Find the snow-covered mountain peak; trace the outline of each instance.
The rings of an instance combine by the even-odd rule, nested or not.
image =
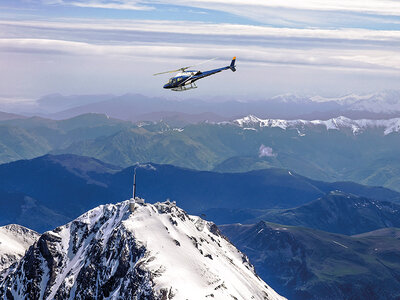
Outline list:
[[[326,128],[326,130],[335,130],[350,129],[355,134],[361,133],[367,129],[377,128],[382,130],[385,135],[395,132],[400,132],[400,118],[396,118],[385,120],[371,120],[367,119],[353,120],[343,116],[341,116],[327,120],[313,120],[311,121],[298,119],[298,120],[265,119],[261,119],[253,115],[250,115],[233,121],[230,123],[239,126],[245,129],[254,128],[256,129],[265,127],[287,129],[295,129],[300,132],[309,127],[309,129],[322,126]]]
[[[28,248],[39,238],[39,234],[34,231],[19,225],[13,224],[0,227],[0,272],[7,268],[22,257],[25,253]]]
[[[253,115],[249,115],[242,118],[234,120],[233,122],[241,126],[249,124],[256,124],[262,122],[262,119],[259,118]]]
[[[323,97],[318,95],[314,96],[311,97],[310,100],[316,102],[327,102],[332,101],[337,102],[337,103],[342,105],[347,104],[345,105],[350,105],[358,101],[367,100],[371,98],[377,94],[370,94],[360,95],[353,93],[338,97],[333,97],[327,98],[329,97]]]
[[[277,101],[283,103],[308,103],[312,101],[309,97],[291,93],[285,93],[287,94],[282,94],[274,96],[269,100],[272,101]]]
[[[256,126],[257,127],[279,127],[283,129],[286,129],[291,121],[284,120],[278,119],[261,119],[253,115],[249,115],[245,117],[242,117],[244,118],[234,120],[233,123],[234,124],[247,128],[248,127],[252,127]]]
[[[16,267],[0,285],[0,295],[8,294],[16,298],[26,295],[42,299],[81,299],[85,298],[128,299],[221,299],[283,299],[256,275],[246,256],[239,251],[219,233],[218,228],[212,223],[195,216],[191,216],[171,202],[151,204],[142,204],[136,203],[133,210],[128,200],[117,204],[102,205],[89,211],[70,223],[43,234]]]
[[[319,96],[314,96],[310,98],[311,101],[316,102],[335,102],[340,105],[347,110],[356,111],[365,111],[377,113],[387,113],[391,114],[400,112],[400,90],[387,90],[379,92],[368,94],[361,95],[353,94],[346,95],[341,97],[333,98],[327,98]]]

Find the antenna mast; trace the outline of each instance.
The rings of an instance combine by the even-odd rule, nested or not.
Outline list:
[[[136,167],[134,170],[133,186],[133,199],[135,199],[136,195]]]

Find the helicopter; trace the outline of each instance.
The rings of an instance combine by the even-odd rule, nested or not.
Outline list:
[[[224,67],[202,72],[197,70],[186,70],[196,65],[180,68],[176,70],[169,71],[153,74],[154,76],[169,73],[179,72],[174,77],[170,78],[168,82],[162,87],[165,89],[170,89],[173,91],[186,91],[192,89],[197,88],[195,82],[200,79],[213,75],[222,71],[230,69],[234,72],[236,71],[236,67],[235,63],[236,61],[236,57],[233,57],[230,65]],[[197,65],[199,65],[212,60],[217,59],[215,58],[204,62]]]

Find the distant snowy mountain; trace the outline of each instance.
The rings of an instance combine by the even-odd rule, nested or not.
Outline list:
[[[359,95],[353,93],[344,96],[338,97],[323,97],[318,95],[310,97],[310,100],[314,102],[327,102],[331,101],[339,103],[342,105],[347,104],[345,105],[350,105],[358,101],[363,100],[369,99],[375,94]]]
[[[296,94],[286,93],[288,94],[283,94],[275,96],[268,100],[270,102],[282,103],[295,104],[310,104],[314,101],[313,100],[306,96],[301,96]]]
[[[224,238],[214,224],[188,214],[173,203],[140,204],[136,203],[132,213],[129,200],[113,205],[102,205],[84,214],[66,225],[44,233],[0,285],[0,298],[57,299],[247,299],[283,299],[255,274],[253,267],[245,256]]]
[[[39,234],[34,231],[19,225],[13,224],[0,227],[0,272],[8,267],[17,261],[22,258],[28,248],[39,238]]]
[[[275,127],[283,129],[297,129],[299,132],[307,128],[311,128],[321,126],[325,127],[328,130],[333,130],[350,129],[355,134],[362,132],[367,129],[375,128],[382,129],[385,135],[395,132],[400,132],[400,118],[395,118],[387,120],[367,120],[369,119],[353,120],[342,116],[326,120],[314,120],[310,121],[306,120],[292,120],[270,119],[261,119],[253,115],[250,115],[243,118],[237,119],[231,122],[231,123],[247,129],[255,129],[265,127],[269,127],[271,128]],[[227,124],[223,122],[219,124]]]
[[[347,110],[361,111],[365,111],[377,113],[396,113],[400,112],[400,91],[390,90],[392,91],[385,91],[371,94],[363,95],[352,94],[337,98],[326,98],[318,96],[311,97],[310,99],[315,102],[335,102],[339,104]]]
[[[385,92],[377,93],[365,98],[354,101],[349,106],[349,110],[368,111],[378,113],[395,113],[400,111],[400,91],[387,91]]]

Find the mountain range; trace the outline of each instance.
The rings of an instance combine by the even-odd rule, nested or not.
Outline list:
[[[311,178],[328,181],[353,181],[364,184],[384,186],[393,189],[400,190],[400,160],[397,150],[400,146],[399,131],[400,119],[380,120],[353,120],[341,117],[324,121],[318,120],[310,121],[300,120],[262,119],[250,116],[228,122],[191,124],[183,127],[175,127],[163,122],[142,122],[137,124],[110,118],[104,115],[88,114],[60,121],[38,118],[19,119],[0,121],[0,162],[8,162],[20,159],[32,158],[49,153],[58,154],[69,153],[94,157],[110,164],[125,167],[135,164],[150,162],[162,164],[171,164],[201,170],[212,170],[222,172],[240,172],[274,167],[288,169]]]
[[[165,120],[173,121],[174,116],[185,116],[186,121],[190,123],[209,120],[209,115],[214,115],[219,121],[249,114],[256,114],[263,118],[275,118],[294,119],[301,118],[310,120],[315,119],[325,119],[334,118],[342,115],[351,118],[363,118],[378,119],[396,117],[400,116],[400,92],[395,90],[389,90],[363,95],[351,94],[340,97],[305,96],[293,94],[286,94],[260,99],[227,98],[222,97],[205,100],[193,99],[179,100],[179,97],[168,98],[158,97],[150,97],[138,94],[127,94],[119,96],[111,95],[74,95],[66,96],[59,94],[52,94],[44,96],[34,101],[30,102],[28,106],[21,103],[20,107],[14,105],[9,112],[18,113],[22,112],[28,116],[36,115],[49,118],[62,119],[69,118],[86,113],[97,113],[106,114],[112,117],[132,121],[152,121],[155,117]],[[0,108],[5,111],[6,106]]]
[[[369,95],[350,95],[334,98],[300,96],[288,94],[250,102],[230,99],[211,101],[192,99],[182,101],[131,94],[121,95],[49,95],[16,110],[0,114],[0,249],[0,299],[63,299],[133,298],[138,299],[284,299],[279,294],[294,300],[317,299],[400,299],[400,159],[397,151],[400,145],[400,91],[386,91]],[[134,205],[131,198],[133,173],[137,175],[137,194],[151,202],[147,204],[139,197]]]
[[[389,228],[371,232],[358,236],[348,236],[320,231],[303,227],[295,227],[270,223],[262,221],[256,224],[248,225],[237,224],[220,226],[223,233],[241,250],[247,254],[262,278],[271,284],[277,292],[290,299],[298,300],[327,299],[342,300],[347,299],[398,299],[400,295],[400,258],[398,250],[400,246],[400,229]]]
[[[369,198],[357,196],[353,194],[334,190],[315,200],[299,206],[287,209],[252,209],[244,208],[236,209],[226,208],[210,209],[203,212],[209,218],[218,224],[229,224],[233,221],[243,223],[252,224],[264,221],[280,224],[305,227],[336,233],[351,235],[359,234],[383,228],[392,227],[400,228],[400,204],[382,200],[375,200],[371,194]]]
[[[32,299],[51,299],[61,297],[65,299],[109,297],[134,297],[146,299],[196,298],[200,295],[221,299],[232,297],[247,299],[252,296],[261,299],[281,299],[271,288],[291,299],[397,299],[398,293],[400,268],[398,251],[400,240],[400,229],[387,228],[352,236],[346,236],[298,226],[279,225],[263,221],[247,225],[236,224],[219,226],[223,233],[240,249],[247,254],[263,280],[273,287],[268,286],[256,276],[248,258],[233,247],[214,224],[195,216],[189,215],[173,202],[145,204],[139,199],[133,207],[130,200],[114,204],[101,205],[85,213],[71,222],[41,235],[17,225],[7,226],[0,228],[2,255],[14,264],[3,271],[0,283],[0,297],[17,298],[28,295]],[[349,209],[339,212],[346,216],[350,210],[356,211],[363,207],[358,215],[352,216],[354,223],[363,214],[371,217],[366,199],[358,198],[358,207],[353,206],[355,200],[350,199]],[[327,196],[331,202],[339,202],[351,198],[345,194],[334,192]],[[314,210],[308,213],[308,218],[315,218],[318,212]],[[385,210],[378,201],[371,201],[378,209]],[[326,218],[323,208],[320,213],[320,220]],[[16,251],[19,257],[6,256]],[[304,210],[300,216],[306,216]]]
[[[56,156],[52,155],[0,165],[1,207],[8,207],[0,212],[0,224],[19,223],[42,232],[57,227],[30,241],[31,247],[23,246],[19,257],[8,258],[9,265],[24,257],[3,272],[0,287],[1,297],[18,297],[19,293],[46,299],[58,298],[103,297],[134,295],[150,298],[184,295],[190,299],[199,285],[206,295],[222,299],[231,295],[244,300],[257,290],[261,299],[278,297],[272,289],[290,299],[397,299],[400,270],[398,253],[400,237],[399,228],[400,193],[385,188],[364,186],[350,182],[325,182],[309,179],[291,171],[273,168],[242,173],[225,173],[193,170],[169,165],[139,164],[125,169],[88,157],[65,154]],[[110,198],[117,202],[131,196],[134,167],[137,173],[137,194],[154,202],[171,199],[163,203],[136,205],[132,214],[128,201],[108,205]],[[203,219],[228,224],[218,226],[234,245],[249,257],[260,277],[272,287],[268,288],[254,274],[246,256],[238,252],[222,236],[214,224]],[[204,276],[193,276],[192,265],[205,267]],[[186,274],[184,286],[173,274]],[[189,215],[176,205],[174,200],[192,214],[201,215],[201,218]],[[14,235],[12,231],[6,239],[8,251]],[[244,225],[235,222],[250,223]]]
[[[23,116],[11,113],[4,112],[0,111],[0,121],[9,120],[17,119],[22,118],[26,118]]]
[[[252,115],[250,115],[243,118],[234,120],[232,123],[248,130],[256,130],[264,127],[275,128],[280,128],[284,130],[291,129],[298,131],[299,136],[304,136],[308,129],[321,127],[327,130],[347,130],[352,131],[353,135],[357,135],[369,130],[374,129],[380,130],[384,135],[388,135],[392,133],[396,133],[400,131],[400,118],[387,119],[383,120],[373,120],[365,119],[353,120],[342,116],[327,120],[315,120],[309,121],[300,119],[296,120],[266,119],[261,119]]]
[[[173,200],[190,213],[199,215],[205,214],[207,218],[220,224],[248,221],[265,214],[267,209],[276,208],[286,209],[301,206],[323,196],[331,191],[337,190],[381,201],[400,203],[400,193],[380,187],[371,187],[349,182],[337,182],[331,183],[313,180],[282,169],[269,169],[240,173],[225,173],[193,170],[169,165],[161,165],[150,163],[137,165],[123,169],[92,158],[73,155],[47,155],[31,160],[24,160],[0,165],[0,177],[1,205],[9,208],[0,212],[0,225],[17,223],[40,232],[53,228],[74,219],[80,214],[100,204],[108,203],[109,199],[120,201],[130,197],[132,193],[132,179],[135,167],[137,174],[137,191],[142,197],[156,201]]]

